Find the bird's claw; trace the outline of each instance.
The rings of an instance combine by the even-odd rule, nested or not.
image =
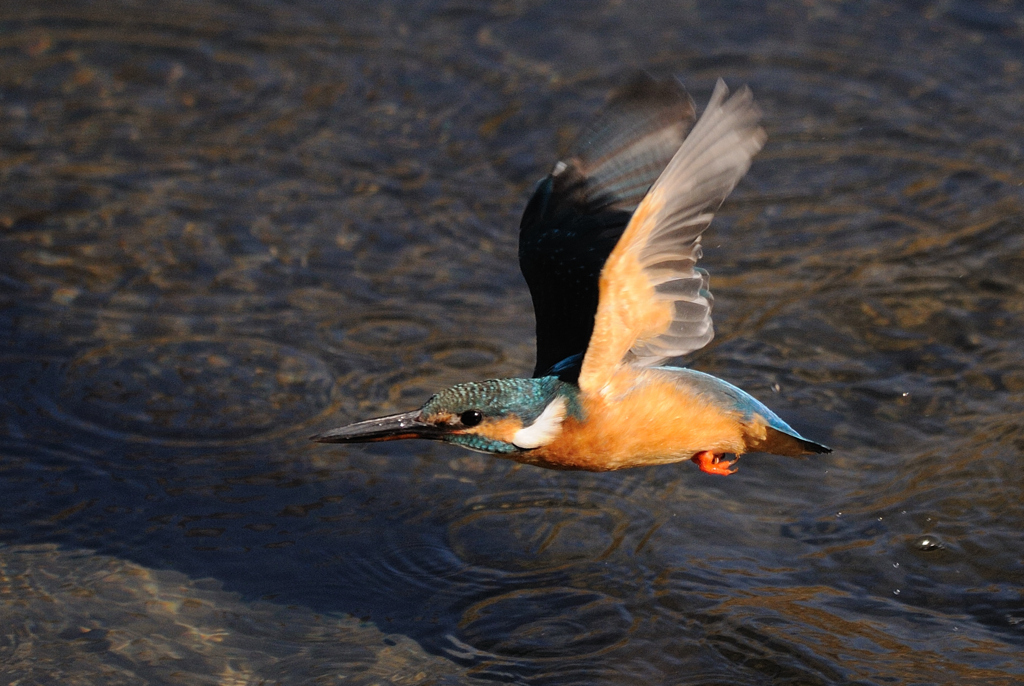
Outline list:
[[[702,471],[709,474],[724,475],[729,475],[735,473],[738,469],[731,469],[732,465],[735,464],[736,460],[728,461],[722,459],[720,455],[717,455],[710,451],[705,451],[695,454],[691,459],[699,468]]]

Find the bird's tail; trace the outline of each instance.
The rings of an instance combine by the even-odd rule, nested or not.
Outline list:
[[[750,441],[747,449],[752,452],[764,452],[779,455],[797,457],[818,454],[832,453],[832,449],[826,446],[806,439],[800,436],[787,433],[768,426],[765,438],[760,440]]]

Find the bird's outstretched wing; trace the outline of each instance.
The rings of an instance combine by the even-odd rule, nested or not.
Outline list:
[[[637,208],[617,245],[608,258],[600,278],[597,316],[578,381],[582,389],[596,393],[606,388],[618,368],[626,361],[647,367],[701,348],[713,338],[711,315],[712,300],[706,272],[694,266],[701,255],[700,238],[719,206],[749,168],[753,156],[760,150],[767,136],[759,124],[761,114],[746,86],[729,98],[726,85],[720,79],[704,113]]]
[[[577,140],[565,158],[539,183],[522,217],[519,246],[520,265],[533,297],[537,328],[537,362],[533,376],[544,376],[559,362],[585,351],[593,329],[598,300],[598,279],[609,254],[618,242],[635,209],[679,147],[695,120],[693,103],[677,80],[656,80],[642,73],[613,95],[605,109]],[[575,379],[579,365],[563,365],[563,373]]]

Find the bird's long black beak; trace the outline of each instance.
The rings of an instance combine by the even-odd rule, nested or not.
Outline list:
[[[362,421],[338,428],[310,437],[310,440],[323,443],[352,443],[373,442],[406,439],[441,439],[447,432],[433,424],[420,421],[419,410]]]

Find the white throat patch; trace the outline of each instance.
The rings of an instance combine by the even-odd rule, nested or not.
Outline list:
[[[566,414],[567,402],[564,397],[556,397],[544,410],[531,425],[519,429],[514,435],[512,443],[522,449],[534,449],[548,444],[555,440],[561,431],[561,426]]]

